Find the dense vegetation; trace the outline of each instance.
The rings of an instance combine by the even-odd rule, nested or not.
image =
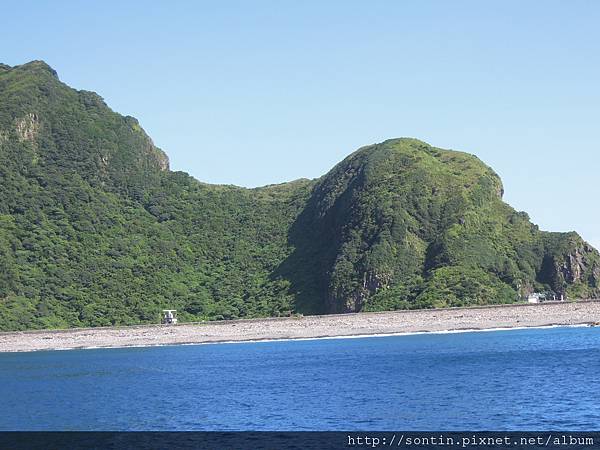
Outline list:
[[[575,233],[545,233],[530,223],[528,216],[502,203],[502,183],[494,172],[470,154],[437,149],[414,139],[398,139],[359,149],[318,180],[303,180],[255,189],[202,184],[184,173],[168,171],[168,158],[151,141],[134,118],[121,116],[111,111],[96,93],[67,88],[48,65],[38,61],[15,67],[0,65],[0,330],[156,322],[161,308],[177,308],[183,320],[268,316],[515,302],[531,291],[547,291],[579,298],[600,294],[600,255]]]

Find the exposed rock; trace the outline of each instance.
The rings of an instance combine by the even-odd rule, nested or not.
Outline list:
[[[541,272],[545,272],[540,281],[544,283],[548,283],[556,293],[566,294],[569,286],[578,283],[597,289],[600,284],[600,266],[597,262],[597,252],[588,244],[579,238],[579,242],[573,242],[573,246],[568,252],[562,254],[547,255],[544,263],[545,267]],[[591,295],[598,295],[600,292],[595,292],[592,288]]]
[[[576,248],[574,252],[568,255],[566,263],[563,267],[563,273],[566,280],[570,283],[578,282],[582,281],[584,275],[588,269],[587,259],[587,255],[593,251],[589,245],[585,244],[582,248]]]
[[[369,271],[363,273],[363,283],[356,290],[346,297],[341,311],[339,311],[344,313],[361,311],[367,299],[381,289],[387,288],[391,281],[391,275],[379,274]],[[332,311],[336,311],[341,300],[336,296],[331,296],[329,300],[330,302],[330,308]]]
[[[18,136],[21,142],[26,141],[34,142],[38,134],[40,126],[38,115],[34,113],[29,113],[24,117],[16,120],[15,128]]]
[[[151,138],[146,136],[147,138],[146,146],[144,151],[147,157],[149,157],[158,166],[161,171],[169,171],[169,161],[168,157],[162,150],[155,146]]]
[[[156,147],[153,147],[153,155],[161,171],[168,171],[170,167],[169,165],[169,161],[168,157],[163,151]]]
[[[591,282],[595,288],[600,288],[600,265],[597,265],[592,269]]]

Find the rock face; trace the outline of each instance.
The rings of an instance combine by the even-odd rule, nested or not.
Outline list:
[[[22,141],[27,141],[34,142],[39,130],[39,120],[37,114],[29,112],[25,117],[21,118],[16,121],[16,131],[18,138]]]
[[[303,180],[255,189],[206,185],[181,172],[170,172],[167,155],[154,145],[135,118],[115,114],[96,93],[71,89],[42,61],[15,67],[0,65],[0,326],[1,330],[155,322],[161,308],[178,309],[182,320],[393,310],[514,302],[533,292],[548,291],[570,297],[600,297],[600,254],[574,233],[549,233],[540,231],[524,212],[518,212],[502,201],[503,184],[494,171],[471,154],[436,148],[414,138],[393,139],[358,149],[318,180]]]
[[[584,272],[586,272],[586,263],[585,258],[582,252],[578,248],[572,253],[567,255],[565,263],[561,268],[561,273],[564,279],[570,284],[577,282],[581,282]]]
[[[560,247],[556,248],[556,243],[550,246],[545,265],[542,269],[542,277],[552,288],[555,292],[565,295],[576,286],[580,289],[587,290],[587,287],[592,288],[592,295],[596,295],[595,293],[599,286],[598,283],[600,272],[600,262],[597,257],[597,251],[575,234],[571,233],[561,244]]]

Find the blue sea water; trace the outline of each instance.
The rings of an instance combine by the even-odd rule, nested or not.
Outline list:
[[[539,329],[361,338],[117,349],[100,349],[20,353],[0,353],[0,430],[373,430],[549,430],[554,429],[587,430],[600,428],[600,328],[555,328]]]

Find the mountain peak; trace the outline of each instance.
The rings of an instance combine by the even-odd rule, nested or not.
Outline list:
[[[10,70],[26,71],[35,72],[39,72],[48,73],[58,80],[58,75],[56,71],[49,65],[45,61],[41,60],[34,60],[23,64],[12,67],[5,65],[1,66]]]
[[[37,165],[52,166],[63,172],[70,170],[92,183],[103,183],[116,189],[135,190],[146,183],[149,178],[157,177],[159,172],[168,170],[168,158],[149,138],[136,119],[123,116],[111,110],[97,93],[73,89],[60,81],[55,70],[44,61],[35,60],[22,65],[11,67],[0,73],[2,80],[0,87],[0,135],[15,135],[21,143],[33,145],[34,154],[25,163],[33,162]],[[23,150],[18,156],[23,159],[27,153]]]

